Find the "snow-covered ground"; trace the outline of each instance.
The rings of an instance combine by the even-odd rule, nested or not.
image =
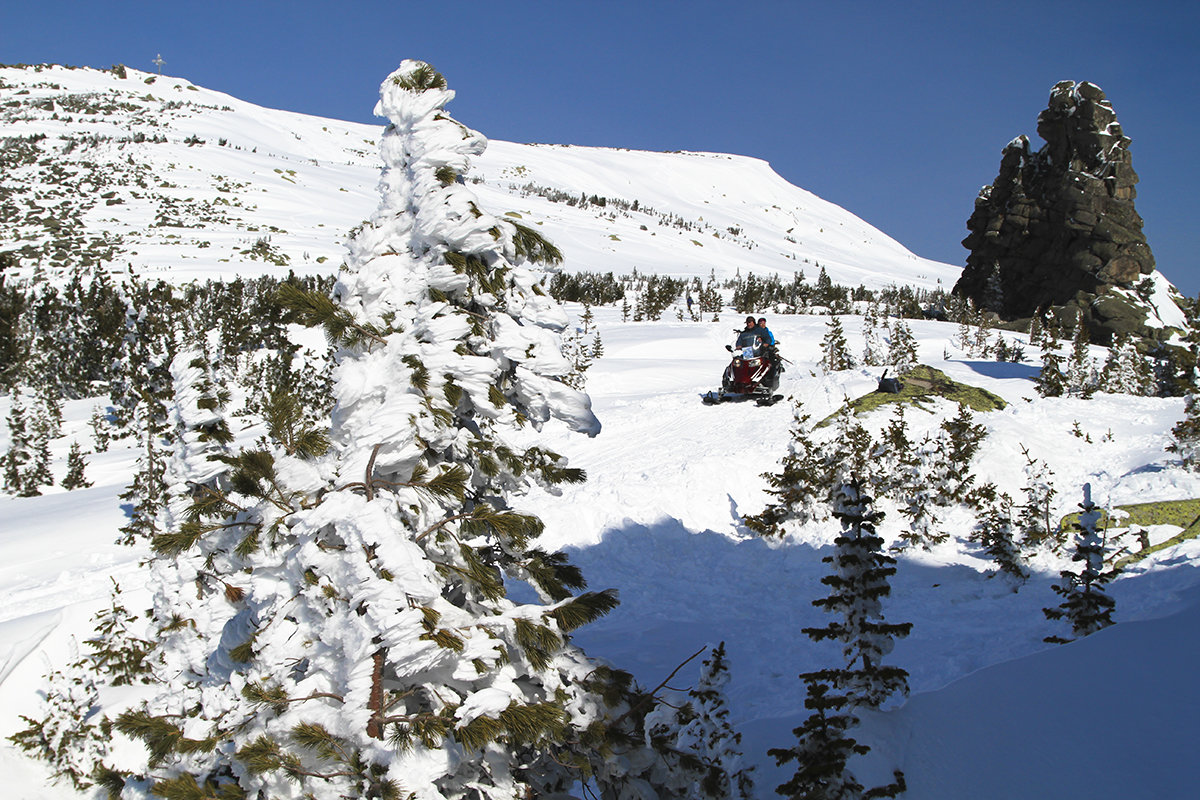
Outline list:
[[[589,653],[633,670],[644,684],[655,686],[700,646],[725,641],[733,674],[728,697],[763,799],[786,777],[765,752],[792,744],[791,730],[806,716],[798,673],[833,663],[836,653],[800,634],[824,616],[814,607],[836,526],[814,525],[785,542],[765,542],[739,525],[767,502],[765,478],[787,451],[792,404],[704,406],[698,396],[717,386],[738,315],[726,312],[720,321],[622,323],[614,308],[594,309],[605,352],[587,373],[589,394],[604,430],[592,440],[549,424],[539,437],[589,473],[588,483],[518,500],[546,522],[545,546],[569,550],[594,589],[618,588],[622,606],[575,636]],[[1140,561],[1112,585],[1117,625],[1072,645],[1047,645],[1042,637],[1061,632],[1040,610],[1059,601],[1049,588],[1067,562],[1045,556],[1020,588],[994,576],[963,530],[947,545],[902,554],[885,612],[889,621],[914,623],[888,660],[909,671],[913,694],[906,703],[865,717],[855,736],[874,751],[852,767],[868,786],[903,768],[913,799],[1193,796],[1197,768],[1186,749],[1200,736],[1196,682],[1190,678],[1200,618],[1200,542],[1188,541]],[[47,207],[67,200],[85,176],[121,202],[91,205],[81,213],[87,235],[121,238],[120,260],[144,275],[180,280],[246,274],[333,271],[342,260],[344,235],[376,207],[378,128],[265,110],[175,78],[78,70],[0,70],[0,99],[58,100],[5,120],[7,136],[79,137],[108,134],[60,161],[75,172],[53,186],[32,166],[6,172]],[[653,153],[494,142],[468,175],[484,206],[537,227],[565,252],[565,269],[702,276],[804,272],[812,282],[820,265],[840,284],[948,286],[957,269],[919,259],[851,214],[782,181],[761,160],[713,154]],[[136,455],[123,445],[87,458],[91,488],[0,501],[0,737],[22,728],[21,715],[37,716],[43,674],[65,663],[118,582],[131,609],[147,608],[145,550],[113,544],[124,518],[119,495],[130,480]],[[989,431],[976,460],[978,476],[1017,496],[1022,483],[1023,445],[1055,473],[1056,517],[1076,509],[1086,483],[1101,505],[1200,497],[1200,480],[1165,452],[1170,429],[1183,413],[1183,400],[1100,395],[1090,400],[1040,398],[1033,389],[1036,366],[971,360],[955,348],[955,325],[912,321],[922,361],[1006,398],[1009,407],[976,417]],[[789,366],[780,389],[817,420],[876,385],[879,369],[826,373],[817,365],[827,318],[770,316]],[[0,748],[6,798],[59,800],[79,796],[67,787],[48,785],[46,770],[5,743]],[[55,475],[62,478],[71,441],[92,449],[87,421],[97,400],[68,403],[64,436],[54,442]],[[61,96],[112,92],[147,111],[94,115],[68,110]],[[907,416],[914,440],[956,409],[936,404]],[[89,172],[84,166],[132,160],[158,179],[138,188],[133,174]],[[16,220],[3,232],[20,244],[40,245],[40,223]],[[261,236],[289,262],[277,267],[243,254]],[[570,205],[554,193],[620,198],[625,205]],[[905,521],[893,511],[879,529],[891,541]],[[844,317],[852,349],[861,350],[859,318]],[[139,131],[167,136],[167,142],[118,141]],[[880,410],[865,420],[877,432],[891,412]],[[151,225],[162,210],[182,225]]]
[[[530,495],[519,503],[546,521],[545,544],[569,551],[594,588],[618,588],[621,608],[575,635],[587,651],[631,669],[646,684],[655,685],[704,643],[726,642],[733,674],[729,695],[735,722],[746,734],[746,755],[759,765],[758,792],[765,799],[785,776],[764,753],[787,745],[804,714],[798,673],[832,663],[834,648],[811,643],[799,629],[823,623],[811,600],[825,595],[820,580],[836,526],[815,526],[786,543],[766,543],[739,526],[740,515],[758,512],[767,500],[762,473],[772,471],[786,451],[792,419],[790,404],[705,406],[698,397],[720,379],[731,321],[622,323],[615,309],[597,309],[605,354],[588,372],[588,390],[604,429],[592,440],[551,424],[542,439],[589,473],[588,483],[564,488],[562,496]],[[1048,558],[1017,592],[965,541],[902,555],[885,616],[915,625],[888,660],[909,670],[913,694],[903,707],[865,717],[859,738],[875,749],[858,767],[860,779],[904,768],[913,798],[1048,796],[1107,798],[1186,795],[1197,768],[1183,750],[1200,732],[1194,712],[1200,691],[1189,677],[1200,616],[1200,541],[1158,551],[1112,584],[1118,625],[1072,645],[1045,645],[1042,638],[1058,631],[1040,612],[1059,601],[1049,588],[1064,564]],[[37,714],[40,676],[67,657],[71,637],[86,638],[91,615],[106,603],[112,580],[119,582],[133,609],[145,607],[143,550],[113,545],[122,516],[118,494],[129,479],[134,453],[117,449],[90,457],[88,474],[95,486],[69,493],[53,488],[37,499],[0,498],[0,709],[0,734],[21,728],[18,714]],[[1073,510],[1088,482],[1097,501],[1112,504],[1200,496],[1200,477],[1180,469],[1164,448],[1182,401],[1109,395],[1084,400],[1039,398],[1032,388],[1033,367],[957,359],[954,325],[914,321],[923,360],[957,379],[994,391],[1010,403],[1006,409],[977,416],[989,431],[977,459],[979,477],[1017,495],[1022,482],[1020,444],[1054,470],[1059,515]],[[826,374],[817,364],[826,317],[777,317],[770,322],[791,362],[780,388],[819,420],[843,401],[873,388],[878,369]],[[22,798],[75,796],[66,787],[46,787],[42,769],[6,745],[0,755]],[[57,473],[61,476],[71,439],[89,442],[90,401],[69,404],[65,437],[57,442]],[[911,435],[936,427],[942,416],[910,410]],[[892,513],[879,529],[893,540],[905,522]],[[868,427],[881,428],[890,411],[867,416]],[[848,317],[847,334],[854,342],[859,320]],[[1091,442],[1072,432],[1076,422]]]

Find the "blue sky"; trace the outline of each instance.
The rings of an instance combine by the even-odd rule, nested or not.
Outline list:
[[[1192,142],[1200,123],[1200,3],[1185,1],[995,2],[704,0],[462,2],[454,0],[324,3],[313,0],[176,3],[1,0],[0,63],[48,62],[103,67],[118,63],[153,71],[156,53],[166,61],[162,71],[261,105],[370,123],[380,81],[405,58],[423,58],[442,72],[459,95],[449,109],[459,120],[494,139],[654,149],[730,152],[765,159],[786,179],[846,208],[926,257],[961,266],[967,253],[960,245],[977,191],[995,178],[1002,146],[1024,132],[1040,147],[1034,122],[1058,80],[1089,80],[1105,89],[1132,144],[1133,164],[1141,179],[1137,206],[1161,270],[1188,295],[1200,291],[1200,170]]]

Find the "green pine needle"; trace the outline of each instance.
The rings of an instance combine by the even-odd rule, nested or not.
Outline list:
[[[561,552],[549,554],[537,548],[528,551],[529,557],[524,566],[531,580],[544,592],[556,602],[569,598],[572,592],[586,588],[586,582],[580,569],[569,562],[567,556]]]
[[[270,706],[275,713],[282,714],[287,709],[289,698],[285,689],[278,684],[266,685],[251,681],[246,684],[242,691],[242,695],[251,702]]]
[[[259,775],[279,769],[283,763],[279,744],[265,735],[261,735],[256,739],[243,747],[236,752],[235,758],[243,764],[252,775]]]
[[[563,254],[559,249],[539,233],[531,228],[516,222],[507,221],[514,229],[513,240],[518,256],[536,263],[551,265],[561,264],[563,260]]]
[[[449,468],[441,470],[437,475],[417,487],[440,499],[453,499],[461,502],[464,498],[466,493],[469,474],[465,467],[457,464]]]
[[[204,534],[213,528],[185,521],[181,526],[179,531],[163,533],[153,536],[151,546],[155,553],[167,557],[173,557],[185,552],[194,546]]]
[[[489,717],[481,716],[474,719],[466,725],[454,730],[455,739],[469,750],[480,750],[488,744],[498,740],[504,733],[504,726],[499,720]]]
[[[123,792],[128,774],[107,766],[102,763],[98,763],[90,776],[95,783],[104,791],[108,800],[120,800],[121,793]]]
[[[288,283],[283,283],[277,293],[278,300],[289,312],[293,320],[308,327],[323,327],[328,341],[350,347],[372,343],[383,343],[384,333],[372,325],[360,323],[346,310],[337,306],[333,299],[319,292],[307,291]]]
[[[617,607],[620,602],[615,589],[608,589],[600,592],[587,592],[547,613],[556,620],[561,630],[569,632],[592,622],[604,616]]]
[[[291,738],[299,746],[314,752],[324,759],[332,761],[344,761],[346,757],[347,743],[329,732],[326,728],[318,724],[304,722],[297,725],[291,730]]]
[[[499,714],[500,720],[507,732],[507,741],[513,745],[533,744],[544,738],[548,738],[558,741],[565,737],[569,716],[565,709],[556,703],[547,702],[527,705],[513,704]]]
[[[515,630],[517,641],[528,659],[535,669],[542,670],[548,667],[552,656],[563,644],[562,639],[550,628],[519,617],[515,622]]]
[[[253,660],[254,656],[254,636],[241,644],[236,646],[229,651],[230,658],[234,661],[241,664],[246,664]]]
[[[432,89],[447,89],[447,82],[443,76],[427,63],[421,62],[411,71],[405,75],[399,75],[394,78],[394,83],[404,89],[415,92],[422,92]]]
[[[415,355],[408,354],[402,357],[402,361],[413,371],[410,379],[411,385],[423,393],[428,390],[429,382],[429,374],[427,369]]]

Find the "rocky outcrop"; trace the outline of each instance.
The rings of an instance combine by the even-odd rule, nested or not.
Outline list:
[[[1161,339],[1162,327],[1142,330],[1151,311],[1138,302],[1138,293],[1129,291],[1155,271],[1155,261],[1142,231],[1143,223],[1134,206],[1138,178],[1133,169],[1129,143],[1103,90],[1091,83],[1064,81],[1053,87],[1047,108],[1038,116],[1037,131],[1046,144],[1034,153],[1026,136],[1020,136],[1004,148],[997,180],[981,190],[967,225],[970,233],[962,244],[971,252],[954,292],[1007,321],[1019,321],[1051,308],[1073,321],[1075,308],[1082,309],[1094,341],[1107,344],[1117,332],[1133,332]]]

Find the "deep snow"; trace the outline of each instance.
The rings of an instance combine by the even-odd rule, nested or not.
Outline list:
[[[820,623],[821,563],[837,530],[833,523],[813,527],[784,544],[763,542],[739,527],[739,515],[758,511],[766,500],[763,477],[785,452],[791,420],[790,404],[704,406],[698,396],[718,380],[732,323],[622,323],[613,308],[597,313],[606,354],[588,372],[588,389],[604,429],[592,440],[550,424],[543,439],[589,473],[589,481],[556,497],[534,494],[517,503],[545,519],[547,546],[567,548],[594,588],[618,588],[621,608],[575,635],[588,652],[632,669],[643,683],[654,686],[700,646],[725,640],[732,669],[729,697],[735,724],[745,732],[747,756],[758,765],[760,798],[786,777],[765,755],[766,748],[787,746],[802,713],[803,687],[796,674],[832,662],[835,650],[810,643],[799,628]],[[897,765],[906,771],[912,798],[1025,797],[1040,794],[1125,798],[1153,785],[1158,796],[1184,796],[1195,769],[1178,751],[1200,731],[1192,712],[1197,691],[1188,678],[1200,605],[1200,541],[1160,551],[1113,584],[1117,626],[1067,646],[1046,645],[1041,638],[1057,631],[1040,612],[1058,601],[1049,589],[1063,563],[1047,560],[1018,592],[968,545],[959,542],[903,555],[884,611],[889,620],[914,622],[913,635],[899,642],[889,661],[908,669],[914,694],[901,708],[864,719],[859,738],[875,749],[858,767],[862,779]],[[86,637],[90,615],[106,603],[112,576],[129,595],[129,608],[145,608],[143,551],[112,545],[121,517],[117,495],[128,480],[133,453],[116,450],[89,458],[90,489],[29,499],[1,498],[0,581],[7,602],[0,612],[2,734],[18,729],[17,714],[35,714],[40,675],[66,656],[69,636]],[[1163,450],[1169,428],[1182,412],[1181,400],[1099,395],[1092,400],[1040,399],[1033,390],[1031,367],[954,359],[953,325],[915,322],[923,358],[955,378],[991,389],[1011,402],[1007,409],[977,416],[990,432],[977,459],[979,476],[1015,493],[1021,483],[1019,442],[1052,465],[1060,493],[1057,512],[1072,511],[1086,481],[1100,503],[1196,497],[1200,478],[1179,468]],[[792,362],[781,386],[819,419],[843,399],[870,390],[878,370],[824,374],[815,363],[825,317],[772,317],[783,351]],[[66,787],[43,788],[43,773],[6,745],[0,761],[21,777],[22,797],[71,797]],[[89,401],[69,404],[67,434],[55,447],[59,475],[72,437],[85,441]],[[894,512],[879,527],[892,540],[904,521]],[[908,416],[915,431],[940,420],[915,410]],[[1076,421],[1092,436],[1090,444],[1070,433]],[[889,411],[867,416],[868,426],[884,424]],[[858,320],[846,318],[852,342]]]

